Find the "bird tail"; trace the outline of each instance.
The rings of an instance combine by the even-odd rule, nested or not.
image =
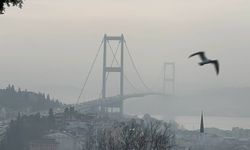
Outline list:
[[[200,62],[199,65],[202,66],[205,64],[202,62]]]

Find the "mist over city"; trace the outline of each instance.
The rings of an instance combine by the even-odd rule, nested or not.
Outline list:
[[[68,1],[64,0],[44,1],[32,0],[1,0],[0,5],[0,73],[0,150],[250,150],[250,74],[249,65],[250,47],[249,43],[250,35],[250,0],[219,0],[215,1],[203,0],[107,0],[104,1],[96,0],[89,1],[83,0]]]

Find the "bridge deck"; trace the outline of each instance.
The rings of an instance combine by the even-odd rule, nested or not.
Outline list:
[[[120,107],[122,105],[123,101],[131,98],[142,97],[150,95],[158,95],[165,96],[165,94],[160,93],[156,93],[152,92],[150,93],[144,93],[134,94],[130,94],[122,96],[116,96],[108,97],[104,99],[97,99],[82,103],[77,106],[80,110],[85,110],[89,111],[89,110],[93,111],[97,111],[98,110],[100,106],[107,107]]]

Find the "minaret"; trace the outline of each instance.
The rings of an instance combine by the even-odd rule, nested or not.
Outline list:
[[[203,112],[202,110],[201,116],[200,129],[200,133],[203,134],[204,132],[204,127],[203,116]]]
[[[200,129],[199,142],[199,148],[197,149],[202,149],[202,150],[206,149],[206,146],[208,146],[207,143],[208,145],[206,135],[204,131],[205,130],[204,125],[204,119],[203,112],[202,110],[201,115]]]

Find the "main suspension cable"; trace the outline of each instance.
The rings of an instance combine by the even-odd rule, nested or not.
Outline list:
[[[94,67],[96,61],[99,55],[101,48],[103,44],[104,40],[103,39],[100,45],[93,61],[90,68],[86,78],[84,82],[79,95],[77,99],[76,104],[78,104],[81,97],[83,93],[86,86],[87,82]]]
[[[127,50],[129,57],[131,61],[132,65],[136,72],[138,77],[142,83],[145,88],[150,91],[152,91],[146,84],[142,78],[137,68],[137,66],[136,66],[133,58],[127,45],[126,41],[124,39],[125,46]]]

